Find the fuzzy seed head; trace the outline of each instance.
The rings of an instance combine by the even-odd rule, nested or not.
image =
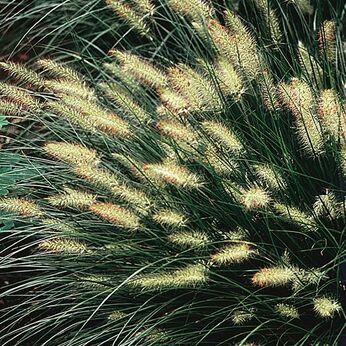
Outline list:
[[[122,71],[127,74],[128,74],[143,84],[155,88],[164,88],[168,82],[167,77],[164,72],[159,69],[149,62],[133,54],[126,52],[121,52],[113,49],[109,52],[111,56],[116,58],[120,62]]]
[[[0,113],[9,116],[18,116],[22,114],[25,109],[21,108],[23,107],[21,106],[16,103],[8,101],[0,101]]]
[[[92,167],[96,166],[98,164],[99,160],[98,161],[96,150],[87,148],[81,145],[77,144],[61,142],[47,142],[44,146],[44,151],[48,154],[54,158],[72,165],[88,165]]]
[[[278,190],[286,188],[286,184],[281,176],[276,172],[273,169],[269,164],[260,164],[255,167],[256,174],[261,181],[266,184],[268,188],[270,188],[274,190]]]
[[[208,31],[210,36],[213,41],[216,48],[220,55],[230,60],[236,69],[245,79],[252,80],[260,73],[261,69],[260,60],[255,41],[244,26],[243,29],[238,31],[239,33],[235,32],[231,32],[216,20],[210,20],[208,26]],[[238,23],[242,23],[239,20]],[[228,15],[232,16],[233,14]]]
[[[319,107],[319,113],[321,121],[325,128],[334,139],[334,140],[338,140],[340,138],[342,143],[345,144],[346,138],[346,109],[342,105],[339,97],[336,91],[332,89],[326,89],[328,90],[323,90],[320,96]]]
[[[253,309],[250,309],[246,310],[237,310],[233,312],[231,317],[232,321],[235,325],[242,325],[248,321],[249,321],[254,318],[255,314],[254,315],[255,310]]]
[[[190,189],[197,188],[201,186],[200,178],[196,175],[188,171],[188,169],[173,162],[165,162],[161,164],[148,164],[143,167],[144,172],[146,173],[149,178],[155,181],[170,184],[175,186],[179,188],[186,188]]]
[[[166,288],[182,288],[195,287],[199,286],[207,281],[208,275],[208,269],[202,264],[193,264],[180,269],[173,271],[165,272],[156,274],[156,273],[144,275],[134,279],[131,283],[132,286],[141,288],[144,290],[158,290]]]
[[[45,83],[44,81],[40,76],[40,75],[33,71],[20,64],[11,62],[0,62],[0,68],[7,72],[10,76],[28,85],[30,85],[36,88],[40,88],[44,87]]]
[[[83,82],[78,82],[70,80],[58,79],[60,80],[49,80],[45,81],[45,87],[49,90],[55,94],[59,96],[64,96],[68,95],[69,96],[73,95],[73,96],[87,100],[94,101],[96,100],[95,91],[90,88]]]
[[[268,0],[256,0],[256,4],[265,20],[265,23],[273,41],[276,44],[280,43],[282,35],[281,29],[279,23],[278,18],[274,10],[271,8],[270,3]]]
[[[110,203],[95,203],[90,207],[90,211],[94,214],[105,220],[109,221],[109,222],[118,226],[132,231],[137,230],[141,228],[140,221],[139,217],[137,215],[130,211],[114,204]]]
[[[178,93],[181,97],[187,101],[189,111],[192,112],[215,111],[219,111],[223,106],[219,93],[208,76],[196,70],[185,64],[182,63],[168,69],[168,75],[169,81],[172,86],[174,91]]]
[[[0,209],[1,209],[10,213],[13,214],[25,217],[40,217],[44,214],[40,207],[35,203],[35,202],[20,198],[13,198],[7,197],[9,198],[1,198],[0,201]]]
[[[61,208],[69,208],[84,209],[88,209],[96,200],[96,196],[92,194],[86,192],[73,189],[69,188],[65,188],[63,194],[54,195],[47,198],[48,202],[52,205]]]
[[[24,89],[4,83],[0,83],[0,93],[2,97],[4,97],[9,101],[17,105],[23,110],[28,111],[34,112],[39,110],[39,104],[37,100],[35,100],[35,98],[29,94],[29,92]]]
[[[303,227],[307,230],[314,230],[316,226],[313,220],[310,216],[296,208],[282,204],[278,203],[274,203],[274,209],[283,217],[288,219],[292,222],[302,226]]]
[[[100,83],[100,87],[109,99],[113,101],[129,118],[142,122],[146,122],[146,121],[150,120],[150,116],[134,99],[129,93],[129,92],[122,87],[114,83],[109,85]]]
[[[110,321],[117,321],[126,317],[127,317],[127,314],[122,312],[118,310],[114,311],[106,318]]]
[[[165,88],[166,89],[163,89],[159,90],[159,94],[162,105],[161,104],[157,111],[159,113],[157,114],[170,116],[172,117],[177,115],[175,114],[183,114],[187,112],[188,108],[188,102],[183,96],[179,95],[179,93],[173,90]]]
[[[324,53],[328,61],[333,64],[335,63],[336,55],[336,26],[335,22],[326,20],[322,24],[322,25],[318,34],[318,38],[320,46],[322,53]]]
[[[173,233],[168,236],[168,240],[174,244],[184,247],[204,247],[208,244],[209,240],[206,234],[203,233],[198,231],[179,231]]]
[[[247,190],[244,190],[241,198],[242,202],[243,205],[249,210],[253,210],[267,207],[271,202],[271,198],[269,194],[266,190],[259,187],[254,186]]]
[[[56,253],[80,254],[82,254],[90,252],[90,251],[85,244],[72,239],[58,238],[54,238],[56,239],[45,240],[40,242],[38,246],[39,249],[44,251]]]
[[[239,76],[232,64],[226,59],[221,57],[215,64],[215,70],[216,76],[218,80],[220,89],[225,95],[232,95],[238,97],[242,95],[244,91],[242,81]]]
[[[229,264],[240,263],[244,262],[251,258],[253,255],[257,254],[257,251],[253,249],[247,244],[243,243],[236,244],[227,246],[220,250],[218,252],[211,256],[212,262],[219,265],[224,265]]]
[[[341,206],[337,201],[335,196],[332,192],[328,191],[324,194],[317,196],[315,202],[313,206],[314,212],[315,212],[317,216],[325,216],[331,219],[335,219],[339,217],[342,213],[341,208],[342,210]]]
[[[299,318],[299,314],[298,309],[291,305],[282,303],[280,303],[275,306],[275,310],[282,316],[289,319],[297,319]]]
[[[81,82],[81,78],[78,73],[71,68],[67,67],[62,64],[50,59],[39,59],[36,63],[39,67],[43,69],[48,75],[57,78],[71,81],[80,82]]]
[[[220,123],[212,121],[205,121],[201,124],[207,132],[221,145],[224,149],[233,153],[239,153],[243,150],[243,146],[236,136],[224,125]]]
[[[167,226],[174,228],[178,228],[183,227],[185,226],[187,221],[185,216],[183,213],[173,210],[168,209],[164,209],[157,212],[153,215],[153,220],[158,223]]]
[[[295,272],[291,268],[278,266],[279,267],[263,268],[252,276],[252,283],[257,286],[264,287],[269,287],[286,286],[295,279]]]
[[[138,14],[137,11],[124,1],[120,0],[105,0],[109,8],[126,23],[137,31],[142,36],[148,36],[149,29],[147,24],[144,19],[142,14]]]
[[[323,318],[332,318],[334,315],[342,310],[340,303],[333,299],[328,297],[319,297],[314,299],[313,304],[314,302],[314,311],[315,311],[317,315]]]
[[[49,229],[53,229],[53,230],[61,232],[66,233],[72,234],[77,232],[75,228],[74,228],[70,225],[58,219],[50,218],[45,218],[41,220],[41,224],[45,226],[49,227]]]
[[[195,141],[197,136],[196,135],[193,131],[183,124],[175,120],[169,120],[165,119],[167,120],[162,120],[157,123],[157,127],[160,131],[160,132],[169,137],[179,142],[187,143],[191,143]]]
[[[200,0],[181,1],[179,0],[168,0],[168,5],[176,12],[180,15],[186,17],[195,22],[200,23],[205,23],[214,16],[214,10],[206,1]]]

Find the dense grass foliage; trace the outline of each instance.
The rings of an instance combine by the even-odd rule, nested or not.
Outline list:
[[[53,57],[65,50],[65,37],[60,30],[31,66],[9,60],[0,62],[0,68],[9,78],[0,84],[0,110],[26,129],[2,155],[2,166],[9,158],[17,184],[0,202],[4,218],[15,222],[14,228],[2,236],[2,271],[9,279],[0,296],[5,304],[1,318],[0,345],[338,345],[344,334],[346,125],[345,110],[345,66],[342,24],[345,9],[342,2],[276,1],[213,2],[168,0],[164,1],[137,0],[125,1],[107,0],[105,5],[95,1],[94,23],[77,22],[80,29],[74,48],[87,47],[83,38],[94,37],[93,50],[72,67]],[[99,12],[115,21],[98,47],[95,33],[101,33]]]

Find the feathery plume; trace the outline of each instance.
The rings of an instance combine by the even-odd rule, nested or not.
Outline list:
[[[162,115],[166,115],[170,117],[186,113],[188,110],[188,102],[186,98],[173,90],[165,88],[158,91],[162,103],[163,104],[158,107],[157,112]]]
[[[258,75],[261,70],[260,61],[255,41],[244,26],[237,32],[231,32],[223,26],[216,20],[210,20],[208,27],[209,34],[212,39],[219,54],[227,59],[230,59],[237,71],[241,72],[243,76],[250,80],[254,79]],[[230,12],[226,12],[230,19],[234,14]]]
[[[321,67],[314,57],[311,55],[301,41],[299,41],[298,44],[298,51],[301,65],[306,74],[307,78],[307,82],[312,81],[310,80],[315,80],[317,84],[317,86],[321,86],[322,82],[321,80],[323,71]]]
[[[305,213],[294,207],[288,206],[284,204],[276,203],[274,205],[274,209],[283,217],[288,219],[292,222],[297,224],[303,227],[308,231],[316,229],[316,225],[311,216],[310,216]]]
[[[282,83],[280,84],[281,94],[281,99],[296,117],[296,121],[297,131],[304,150],[311,155],[312,153],[319,154],[323,152],[323,142],[322,130],[316,114],[316,110],[315,99],[309,86],[306,82],[296,78],[293,78],[289,84]]]
[[[90,126],[110,135],[122,138],[126,138],[130,136],[131,132],[128,123],[117,115],[113,113],[106,110],[97,104],[88,100],[77,98],[69,96],[63,96],[62,98],[63,102],[67,105],[67,109],[65,106],[61,106],[57,103],[58,107],[54,107],[59,111],[59,108],[64,107],[69,111],[67,116],[72,112],[77,120],[84,120],[88,123],[90,123]],[[66,113],[66,111],[61,113]]]
[[[121,85],[124,85],[124,89],[126,88],[136,93],[140,93],[143,90],[141,85],[137,80],[127,73],[124,73],[124,72],[121,67],[117,62],[113,62],[109,63],[104,63],[103,66],[106,71],[114,77],[121,82]],[[105,82],[100,84],[102,85],[106,85],[106,86],[115,84],[115,85],[120,87],[120,85],[113,83],[107,83]]]
[[[293,281],[296,277],[295,271],[291,268],[287,267],[277,266],[278,267],[264,268],[254,274],[252,278],[252,284],[262,287],[266,287],[270,286],[274,287],[279,286],[283,286],[287,285]]]
[[[204,121],[202,124],[203,127],[214,140],[221,145],[222,148],[233,153],[240,153],[243,149],[243,145],[235,135],[224,125],[218,122],[212,121]]]
[[[134,9],[129,6],[125,1],[121,0],[106,0],[106,2],[109,7],[113,12],[127,23],[133,28],[139,32],[143,36],[148,36],[149,28],[142,15],[137,13]]]
[[[321,51],[323,52],[330,63],[335,64],[336,56],[336,26],[335,22],[326,20],[322,24],[318,34],[318,38]]]
[[[253,249],[247,244],[243,243],[228,245],[220,250],[216,253],[211,256],[212,262],[219,265],[224,265],[228,264],[241,263],[250,259],[253,255],[257,254],[257,251]]]
[[[152,0],[133,0],[136,10],[142,14],[143,16],[148,15],[150,16],[153,15],[155,8],[154,3],[153,5]]]
[[[39,104],[37,100],[29,94],[29,92],[23,89],[4,83],[0,82],[0,94],[7,99],[20,107],[21,109],[34,112],[38,110],[39,108]]]
[[[9,116],[17,116],[21,115],[24,110],[21,106],[15,103],[7,101],[4,101],[0,100],[0,113]]]
[[[128,316],[127,314],[122,312],[118,310],[113,311],[110,315],[106,318],[110,321],[117,321],[124,318]]]
[[[315,212],[317,216],[326,216],[331,219],[335,219],[339,217],[341,214],[341,206],[337,201],[335,196],[332,192],[328,191],[325,192],[327,193],[320,195],[316,196],[315,202],[314,202],[313,206],[314,212]]]
[[[92,194],[82,191],[69,188],[65,187],[63,193],[51,196],[47,198],[48,202],[52,205],[61,208],[69,208],[84,209],[88,209],[96,200],[96,196]]]
[[[184,247],[204,247],[208,244],[209,240],[206,234],[198,231],[178,231],[173,233],[172,233],[168,236],[168,240],[174,244]]]
[[[271,198],[269,194],[266,190],[256,186],[255,186],[243,191],[242,193],[241,200],[242,204],[249,210],[254,210],[259,208],[263,208],[267,207],[270,203],[271,202]]]
[[[174,185],[179,188],[199,188],[202,184],[200,178],[196,174],[192,173],[186,168],[175,163],[170,161],[167,161],[162,163],[156,164],[148,164],[143,167],[144,173],[151,179],[158,182],[162,182]]]
[[[47,142],[43,148],[46,153],[55,158],[61,161],[74,165],[86,164],[95,167],[99,162],[97,155],[96,150],[87,148],[79,144],[70,143],[64,142]]]
[[[232,322],[236,325],[242,325],[246,322],[249,321],[255,317],[255,310],[252,308],[245,310],[237,310],[233,312],[231,316]]]
[[[47,108],[53,113],[66,120],[73,125],[82,129],[88,132],[96,132],[96,128],[90,119],[89,119],[79,111],[73,107],[69,106],[65,104],[60,101],[51,101],[46,103]]]
[[[193,143],[196,139],[197,137],[195,133],[189,128],[185,125],[180,122],[179,122],[175,120],[165,119],[159,121],[156,126],[160,131],[160,132],[169,137],[177,141],[178,142],[189,143]]]
[[[112,84],[108,85],[104,83],[100,83],[100,87],[108,98],[114,102],[119,107],[124,111],[127,116],[140,121],[143,122],[150,120],[150,115],[140,106],[138,104],[134,99],[129,93],[129,92],[122,87],[116,84]]]
[[[286,184],[282,177],[279,173],[274,170],[269,164],[260,164],[255,166],[255,168],[256,174],[261,181],[267,185],[267,187],[273,190],[277,190],[284,189],[286,188]]]
[[[192,0],[188,1],[172,0],[168,0],[168,5],[176,12],[180,15],[189,18],[191,21],[196,22],[201,24],[205,23],[214,16],[214,11],[212,7],[206,2],[202,0]]]
[[[59,238],[55,238],[53,239],[45,240],[40,242],[38,246],[39,249],[45,251],[56,253],[82,254],[86,253],[90,253],[90,251],[84,243],[71,239]]]
[[[281,40],[282,34],[277,15],[270,5],[269,1],[267,0],[256,0],[256,4],[262,15],[264,17],[265,23],[273,41],[275,44],[279,44]]]
[[[14,214],[26,217],[39,217],[43,216],[44,212],[41,209],[35,202],[24,199],[22,198],[6,197],[0,199],[0,209],[8,212]]]
[[[278,92],[277,87],[274,83],[274,82],[273,78],[269,71],[265,70],[264,70],[260,80],[259,79],[260,90],[260,94],[263,102],[265,106],[270,112],[274,112],[281,109],[281,106]]]
[[[44,80],[40,77],[40,75],[33,71],[20,64],[11,62],[0,62],[0,68],[7,72],[10,76],[21,81],[25,83],[33,86],[37,88],[42,88],[45,84]]]
[[[185,64],[181,63],[168,69],[168,76],[170,83],[175,91],[182,97],[187,100],[188,108],[189,111],[217,111],[223,108],[222,102],[218,93],[215,87],[209,79],[201,73],[197,71]]]
[[[158,223],[167,226],[174,228],[178,228],[185,227],[187,221],[185,215],[182,213],[174,210],[166,209],[162,209],[164,210],[160,210],[153,215],[153,220]]]
[[[140,57],[130,53],[113,49],[109,53],[111,56],[116,58],[120,62],[122,71],[128,74],[145,85],[155,88],[164,88],[168,82],[167,77],[164,72],[159,69],[149,62]]]
[[[110,222],[111,223],[123,228],[131,230],[137,230],[140,228],[142,228],[139,217],[132,212],[117,205],[110,203],[101,203],[99,202],[92,205],[91,204],[90,211],[101,218]]]
[[[172,271],[157,273],[148,274],[140,276],[132,280],[130,283],[132,286],[141,288],[144,290],[158,290],[166,288],[182,288],[195,287],[205,283],[208,277],[208,270],[205,265],[201,264],[193,264],[187,266],[183,268]]]
[[[75,172],[78,176],[83,178],[95,186],[103,188],[109,191],[116,196],[129,203],[141,208],[145,210],[150,207],[152,203],[149,197],[143,192],[135,188],[129,186],[125,183],[120,181],[118,177],[110,172],[104,169],[95,167],[86,163],[87,164],[81,164],[75,167]]]
[[[340,303],[333,299],[328,297],[318,297],[313,300],[314,306],[314,310],[316,314],[323,318],[332,318],[334,315],[342,310]]]
[[[291,305],[282,303],[280,303],[275,305],[275,310],[282,316],[286,318],[293,319],[297,319],[299,318],[299,314],[298,309]]]
[[[220,57],[215,63],[215,72],[217,79],[219,83],[220,90],[226,95],[234,95],[238,100],[244,92],[244,89],[242,81],[231,63],[227,59]]]
[[[336,91],[332,89],[327,89],[322,91],[319,100],[319,113],[321,121],[325,128],[334,139],[338,141],[339,137],[343,145],[346,141],[346,110],[340,101],[340,99]]]
[[[68,95],[70,96],[72,95],[76,97],[92,101],[96,101],[96,96],[94,91],[90,88],[83,82],[79,82],[68,80],[63,80],[47,80],[44,84],[46,88],[58,96],[64,96]]]
[[[70,234],[76,233],[77,231],[75,228],[68,224],[59,220],[60,219],[49,218],[45,218],[41,220],[41,224],[48,227],[53,230]]]
[[[39,67],[43,69],[49,76],[56,78],[68,80],[70,81],[81,82],[82,80],[78,73],[71,68],[67,67],[62,64],[50,59],[39,59],[36,63]]]

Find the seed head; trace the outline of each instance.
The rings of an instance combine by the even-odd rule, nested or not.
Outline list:
[[[340,303],[333,299],[328,297],[319,297],[314,299],[313,304],[314,302],[314,310],[316,314],[323,318],[332,318],[334,315],[342,310]]]
[[[44,146],[44,151],[51,156],[59,160],[67,163],[73,165],[78,165],[82,164],[83,165],[87,164],[94,167],[98,164],[99,160],[98,161],[96,150],[87,148],[79,144],[68,143],[62,142],[47,142]]]
[[[282,316],[289,319],[297,319],[299,318],[299,314],[298,310],[294,306],[287,304],[280,303],[275,306],[275,310]]]
[[[91,204],[90,211],[101,218],[110,222],[120,227],[133,231],[141,228],[140,220],[138,216],[132,212],[128,210],[114,204],[110,203],[101,203],[99,202],[92,205]]]
[[[90,252],[90,251],[85,244],[72,239],[58,238],[53,238],[55,239],[45,240],[40,242],[38,246],[39,249],[45,251],[56,253],[82,254]]]
[[[243,243],[238,244],[230,245],[223,248],[213,255],[211,257],[213,263],[220,265],[239,263],[246,261],[254,255],[257,254],[257,251],[253,249],[247,244]]]
[[[47,198],[48,202],[52,205],[58,207],[65,208],[88,209],[96,200],[96,196],[92,194],[86,192],[73,189],[69,188],[65,188],[63,194],[54,195]]]

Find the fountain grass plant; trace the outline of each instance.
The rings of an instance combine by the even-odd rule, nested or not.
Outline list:
[[[346,168],[344,66],[344,53],[341,33],[342,5],[315,5],[306,0],[286,2],[265,0],[222,4],[196,0],[190,1],[106,0],[106,6],[115,14],[114,18],[137,34],[138,46],[126,39],[109,48],[108,57],[97,64],[90,64],[90,73],[86,77],[77,69],[47,57],[39,58],[32,67],[4,60],[0,67],[10,77],[0,85],[1,96],[0,111],[10,117],[19,117],[40,125],[34,134],[24,134],[1,155],[20,155],[15,170],[34,172],[20,181],[0,202],[4,217],[15,220],[15,227],[3,237],[1,268],[6,275],[21,278],[3,287],[1,297],[6,303],[1,316],[2,332],[0,338],[2,345],[299,345],[337,345],[344,333],[345,189]]]

